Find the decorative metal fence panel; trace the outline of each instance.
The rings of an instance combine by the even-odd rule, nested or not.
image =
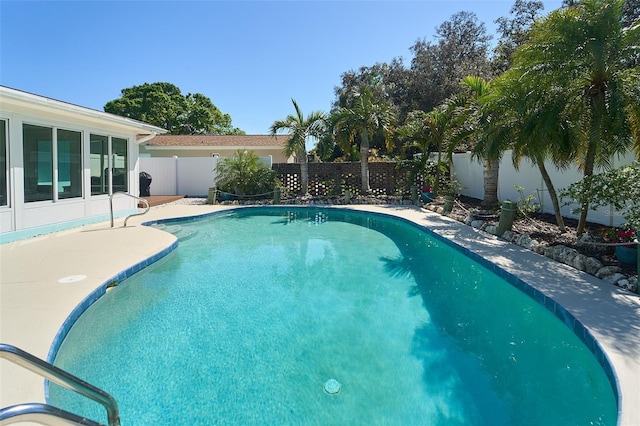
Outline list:
[[[361,193],[361,164],[357,162],[344,162],[340,163],[309,163],[309,185],[308,190],[311,196],[322,196],[341,195],[347,190],[356,195]],[[397,170],[397,162],[370,162],[369,167],[369,177],[371,192],[375,195],[402,196],[410,196],[407,172]],[[300,163],[277,163],[272,165],[273,170],[277,171],[283,188],[294,193],[301,192]],[[420,187],[425,180],[421,175],[415,182],[416,187]]]

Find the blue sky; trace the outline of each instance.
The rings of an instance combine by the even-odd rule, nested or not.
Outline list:
[[[379,62],[389,62],[395,57],[411,58],[410,47],[419,39],[433,40],[436,27],[460,10],[473,11],[494,35],[495,19],[508,14],[514,0],[335,1],[10,1],[0,0],[0,84],[17,89],[99,110],[109,101],[120,97],[121,89],[145,83],[169,82],[179,87],[183,93],[201,93],[210,98],[220,110],[231,115],[234,125],[251,134],[266,134],[272,122],[293,113],[291,98],[295,99],[305,114],[313,110],[329,111],[342,73]],[[543,14],[547,14],[561,5],[561,0],[546,0]]]

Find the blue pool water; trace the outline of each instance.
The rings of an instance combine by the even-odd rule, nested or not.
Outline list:
[[[472,425],[616,425],[617,407],[612,385],[592,353],[559,319],[519,290],[458,251],[415,226],[396,219],[334,209],[284,209],[252,208],[205,218],[156,225],[179,236],[179,247],[171,254],[112,289],[89,308],[72,327],[57,354],[55,364],[111,393],[119,403],[123,425],[296,424]],[[50,388],[50,404],[107,422],[103,407],[52,384]],[[324,385],[332,378],[341,385],[337,393],[326,392]]]

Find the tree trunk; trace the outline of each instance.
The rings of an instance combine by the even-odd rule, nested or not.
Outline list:
[[[607,114],[605,106],[605,99],[604,95],[605,91],[603,87],[596,87],[589,92],[590,115],[591,114],[589,131],[588,136],[588,144],[583,167],[583,177],[584,185],[583,190],[588,194],[591,188],[591,179],[586,179],[593,175],[597,151],[601,148],[602,126],[603,115]],[[581,212],[576,232],[578,237],[582,236],[585,230],[589,206],[589,198],[584,196],[581,205]]]
[[[308,164],[308,160],[306,151],[304,151],[299,154],[300,156],[301,183],[301,189],[302,195],[308,194],[308,172],[309,168]]]
[[[362,193],[366,194],[370,192],[369,177],[368,158],[369,154],[369,142],[368,133],[365,129],[362,134],[360,149],[361,173],[361,185]]]
[[[576,231],[577,236],[579,237],[583,235],[585,231],[588,212],[590,203],[588,197],[584,197],[581,206],[581,212]],[[590,143],[585,159],[584,168],[583,179],[587,178],[593,175],[595,159],[595,147]],[[591,183],[590,178],[584,181],[585,184],[583,189],[586,193],[590,192]]]
[[[566,230],[563,218],[560,209],[557,193],[549,175],[544,164],[544,160],[538,159],[536,161],[544,182],[549,192],[555,215],[557,224],[560,232],[565,234]]]
[[[485,208],[491,208],[495,207],[499,204],[498,197],[498,193],[499,161],[495,160],[490,160],[484,159],[484,171],[483,175],[484,179],[484,197],[481,206]]]

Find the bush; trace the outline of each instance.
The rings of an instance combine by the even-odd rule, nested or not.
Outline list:
[[[215,183],[217,187],[220,191],[239,195],[252,195],[271,194],[279,184],[277,173],[260,161],[254,151],[237,150],[235,157],[221,159],[216,168],[217,176]]]
[[[589,176],[578,182],[571,185],[561,193],[561,197],[570,199],[564,204],[580,203],[588,199],[590,208],[594,210],[598,207],[611,205],[616,210],[622,213],[627,222],[627,226],[636,229],[640,228],[640,162],[636,161],[626,166],[603,173]]]

